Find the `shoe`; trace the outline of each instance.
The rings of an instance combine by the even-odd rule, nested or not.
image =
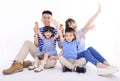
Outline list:
[[[10,68],[3,70],[2,74],[3,73],[5,75],[12,74],[18,72],[23,71],[23,64],[19,63],[14,61]]]
[[[112,67],[109,67],[105,68],[97,68],[97,75],[103,76],[106,75],[110,75],[117,72],[118,71],[114,68]]]
[[[115,66],[110,65],[109,68],[113,68],[114,69],[118,72],[119,72],[119,69]]]
[[[39,67],[34,69],[34,72],[39,72],[43,71],[44,67],[40,67],[42,66]]]
[[[65,66],[63,66],[62,71],[65,72],[71,72],[73,71]]]
[[[23,68],[28,68],[31,64],[32,66],[32,62],[30,61],[23,61]]]
[[[30,65],[28,68],[28,70],[34,70],[35,68],[35,66],[34,65]]]
[[[79,73],[85,73],[86,72],[86,68],[84,67],[76,67],[76,70],[75,71]]]

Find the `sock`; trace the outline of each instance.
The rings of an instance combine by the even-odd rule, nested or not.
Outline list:
[[[42,60],[40,66],[43,70],[44,68],[45,63],[46,65],[46,61]]]

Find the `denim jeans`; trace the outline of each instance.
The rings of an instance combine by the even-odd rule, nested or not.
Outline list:
[[[89,47],[88,49],[82,52],[78,53],[78,59],[84,57],[86,60],[86,62],[90,62],[96,66],[98,62],[104,63],[103,62],[107,60],[103,57],[103,55],[102,57],[100,53],[96,51],[93,47]]]

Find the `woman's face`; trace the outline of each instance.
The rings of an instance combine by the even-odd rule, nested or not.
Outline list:
[[[67,24],[70,26],[68,27],[75,29],[77,28],[77,24],[75,22],[71,22]]]

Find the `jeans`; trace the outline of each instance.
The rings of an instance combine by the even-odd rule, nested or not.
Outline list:
[[[107,60],[103,57],[103,55],[102,57],[100,53],[96,51],[93,47],[89,47],[88,49],[82,52],[79,52],[78,55],[78,59],[84,57],[86,60],[86,62],[90,62],[96,66],[98,62],[104,63],[103,62]]]

